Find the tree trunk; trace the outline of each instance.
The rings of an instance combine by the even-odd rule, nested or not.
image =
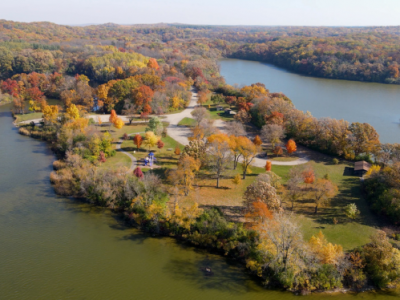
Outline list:
[[[315,212],[313,213],[317,214],[318,209],[318,205],[316,205],[315,208]]]
[[[246,174],[247,168],[244,168],[243,175],[243,180],[246,179]]]
[[[217,188],[219,188],[219,176],[217,176]]]
[[[292,202],[291,212],[292,210],[293,212],[294,206],[294,202]]]

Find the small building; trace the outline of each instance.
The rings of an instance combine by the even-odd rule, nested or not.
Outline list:
[[[228,116],[232,116],[236,115],[236,112],[235,112],[229,108],[226,108],[224,112],[225,115]]]
[[[219,105],[217,105],[216,108],[217,111],[221,111],[225,108],[223,106]]]
[[[362,177],[370,168],[371,166],[368,162],[364,161],[357,161],[359,162],[355,162],[354,171],[354,175]]]

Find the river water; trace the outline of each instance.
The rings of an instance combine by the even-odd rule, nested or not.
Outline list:
[[[316,117],[330,117],[338,119],[344,119],[350,122],[370,123],[379,133],[381,142],[386,143],[400,143],[400,86],[375,83],[369,83],[352,81],[327,79],[298,75],[266,63],[235,59],[224,59],[219,62],[221,69],[221,75],[225,77],[227,83],[232,85],[236,83],[240,85],[247,85],[258,82],[264,83],[271,92],[282,92],[290,98],[298,109],[311,112]]]
[[[191,299],[246,300],[277,299],[290,300],[299,298],[290,293],[265,290],[249,277],[241,266],[236,265],[217,255],[211,255],[201,250],[179,244],[174,239],[149,237],[134,229],[125,227],[119,218],[106,210],[55,195],[49,181],[49,175],[54,157],[45,143],[19,135],[12,125],[12,119],[7,106],[0,106],[0,300],[73,299],[93,299],[97,300],[126,299],[164,299],[183,300]],[[340,299],[397,299],[400,295],[390,294],[365,293],[358,295],[343,295],[337,296],[315,295],[306,298],[316,300],[329,298]],[[205,266],[210,266],[215,274],[211,277],[204,276],[200,268]]]

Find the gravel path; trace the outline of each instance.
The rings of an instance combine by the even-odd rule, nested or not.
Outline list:
[[[131,154],[121,149],[121,146],[124,140],[122,139],[120,139],[117,144],[116,149],[120,152],[128,156],[131,160],[131,165],[128,172],[130,171],[131,172],[134,170],[137,165],[137,159]],[[133,134],[129,134],[128,136],[135,135],[138,133],[131,133]]]

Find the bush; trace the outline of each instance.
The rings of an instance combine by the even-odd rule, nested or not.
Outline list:
[[[29,136],[31,135],[30,131],[23,127],[19,128],[18,132],[22,135]]]
[[[337,165],[338,163],[339,165],[339,160],[337,158],[333,158],[333,161],[332,159],[333,164]]]

